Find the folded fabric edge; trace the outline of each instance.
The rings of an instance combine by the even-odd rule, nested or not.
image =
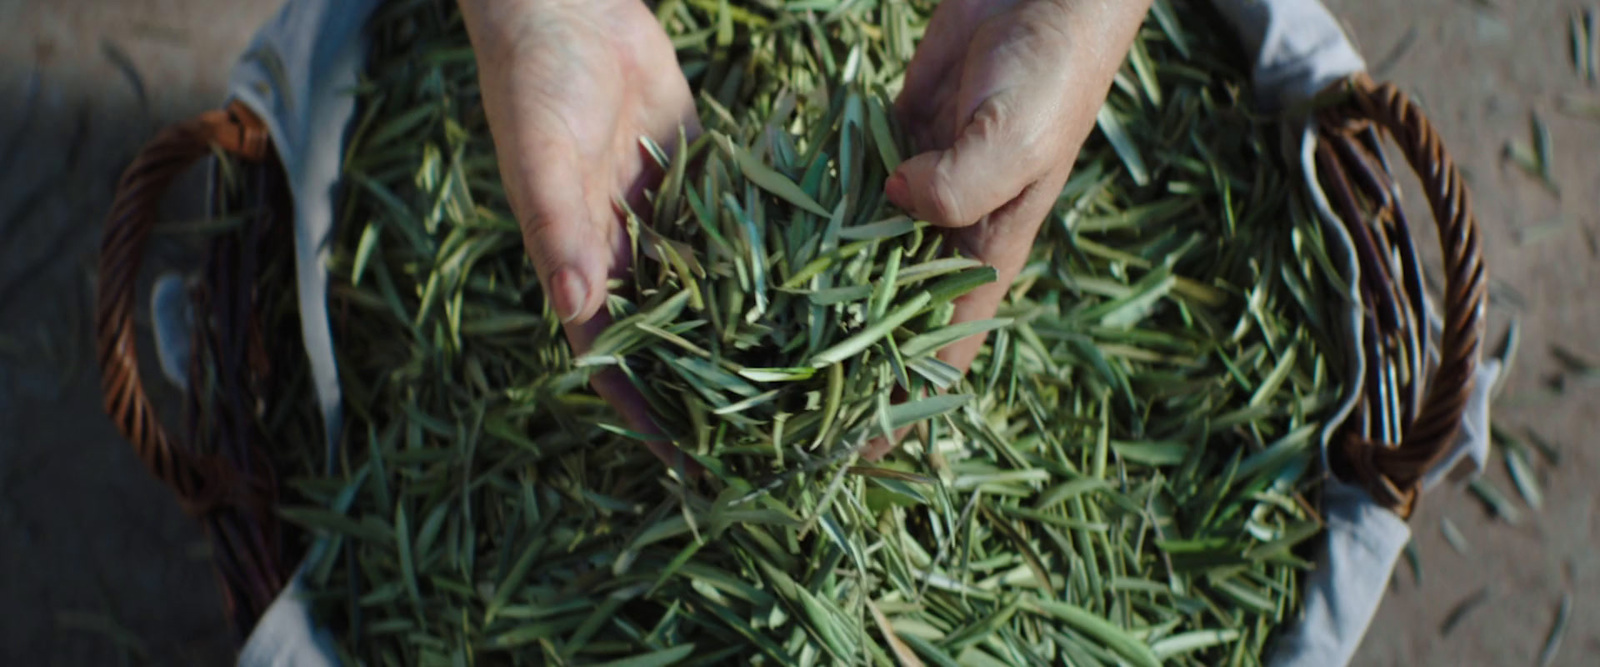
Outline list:
[[[344,138],[355,110],[354,88],[365,60],[367,41],[363,31],[369,14],[379,3],[375,0],[292,0],[258,33],[230,79],[230,99],[242,102],[264,121],[279,153],[293,201],[296,257],[296,282],[304,342],[324,430],[327,466],[333,466],[342,424],[342,401],[328,309],[328,240],[333,230],[336,193],[342,168]],[[304,564],[327,547],[327,540],[319,539],[242,646],[238,664],[248,667],[339,664],[332,640],[315,622],[304,596]]]

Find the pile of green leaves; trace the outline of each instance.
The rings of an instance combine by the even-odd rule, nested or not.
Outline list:
[[[348,418],[336,469],[325,472],[309,442],[282,516],[321,535],[309,558],[309,584],[348,659],[367,663],[492,664],[1257,664],[1275,629],[1296,612],[1303,561],[1294,551],[1320,527],[1306,494],[1315,484],[1317,435],[1342,390],[1325,308],[1343,293],[1312,217],[1269,139],[1276,126],[1250,114],[1245,78],[1217,23],[1198,8],[1158,1],[1028,265],[996,320],[948,327],[949,300],[994,276],[992,270],[946,252],[936,231],[885,207],[881,183],[907,148],[884,109],[932,7],[927,1],[665,0],[657,6],[701,101],[707,135],[658,154],[667,176],[643,222],[629,221],[638,257],[633,283],[608,302],[617,322],[585,357],[572,359],[526,259],[497,174],[465,33],[450,1],[388,2],[371,24],[375,46],[348,155],[342,234],[334,248],[332,303]],[[584,385],[595,368],[622,368],[648,396],[664,429],[707,469],[694,479],[663,467]],[[990,342],[965,378],[933,357],[940,345],[985,330]],[[864,440],[912,423],[919,426],[888,461],[868,465],[857,456]]]
[[[784,468],[784,460],[832,454],[836,460],[851,457],[872,436],[890,437],[896,429],[951,410],[965,399],[947,395],[895,406],[888,400],[894,387],[919,395],[958,384],[962,373],[933,356],[944,344],[1010,324],[1002,319],[948,326],[955,298],[997,278],[994,268],[945,252],[942,234],[886,208],[882,185],[900,159],[883,100],[846,85],[831,108],[826,100],[809,99],[810,111],[780,99],[777,118],[741,124],[729,118],[692,145],[682,138],[674,159],[652,145],[667,176],[653,200],[655,226],[630,217],[629,232],[641,261],[627,293],[638,295],[639,304],[614,297],[611,308],[619,319],[576,364],[619,368],[643,392],[659,424],[704,465],[736,475]],[[774,129],[795,126],[810,130],[799,139]],[[698,184],[685,176],[690,163],[701,164]]]

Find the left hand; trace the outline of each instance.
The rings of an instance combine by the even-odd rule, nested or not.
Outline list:
[[[621,199],[638,211],[646,210],[645,191],[659,182],[661,173],[638,143],[643,135],[672,151],[681,127],[691,138],[700,131],[694,101],[668,36],[643,0],[459,0],[478,62],[483,102],[509,202],[523,230],[524,244],[553,311],[560,317],[575,356],[585,353],[612,319],[605,308],[608,279],[625,277],[634,263],[623,218],[614,202]],[[609,368],[594,375],[590,384],[625,419],[629,427],[650,437],[645,443],[662,461],[675,466],[681,454],[656,428],[644,397],[619,371]]]
[[[956,301],[955,323],[993,317],[1011,284],[1025,264],[1041,223],[1057,200],[1080,149],[1095,124],[1096,115],[1150,5],[1150,0],[947,0],[939,5],[908,69],[895,109],[921,153],[905,161],[885,185],[889,200],[920,218],[947,229],[958,250],[997,269],[1000,278]],[[985,340],[981,334],[948,346],[939,353],[941,359],[966,371]]]

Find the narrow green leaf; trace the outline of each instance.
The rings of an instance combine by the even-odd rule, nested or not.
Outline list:
[[[899,346],[902,354],[909,358],[913,358],[936,352],[945,346],[970,337],[1010,326],[1014,320],[1008,318],[993,318],[993,319],[973,321],[949,326],[912,337]]]
[[[838,363],[859,353],[886,336],[895,329],[917,315],[931,302],[929,292],[921,292],[907,302],[897,307],[880,321],[866,328],[813,356],[809,363],[812,367],[821,368]]]
[[[1148,185],[1150,181],[1150,175],[1137,146],[1130,136],[1121,119],[1109,104],[1102,106],[1096,117],[1097,126],[1121,159],[1124,166],[1136,184],[1141,186]]]
[[[1161,661],[1149,646],[1139,641],[1103,618],[1075,605],[1051,600],[1029,599],[1029,606],[1038,614],[1053,617],[1067,624],[1082,633],[1102,642],[1119,656],[1133,664],[1142,667],[1160,667]]]
[[[695,652],[696,644],[689,643],[644,654],[596,664],[595,667],[666,667],[682,662]]]
[[[761,188],[815,215],[826,218],[830,214],[789,178],[763,164],[746,150],[728,143],[728,149],[746,178]]]

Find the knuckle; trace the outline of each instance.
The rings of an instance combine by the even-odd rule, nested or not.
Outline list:
[[[1008,97],[1003,95],[997,95],[986,100],[976,108],[969,124],[968,132],[980,139],[986,141],[992,141],[1002,139],[1002,134],[1008,125],[1007,121],[1013,114],[1009,109]]]
[[[1006,22],[1003,43],[1035,58],[1053,56],[1063,53],[1073,44],[1073,33],[1068,29],[1060,8],[1048,6],[1050,3],[1036,3],[1024,7],[1014,19]]]
[[[1050,142],[1041,137],[1031,137],[1018,143],[1018,149],[1015,157],[1019,165],[1023,166],[1025,170],[1023,174],[1029,178],[1038,178],[1043,176],[1063,162],[1070,164],[1072,158],[1071,154],[1065,154]]]
[[[553,216],[546,215],[536,211],[523,216],[519,224],[525,241],[530,247],[541,244],[543,240],[554,232],[556,226]]]
[[[1057,152],[1046,131],[1047,115],[1016,108],[1023,102],[1010,95],[1001,95],[990,99],[975,112],[971,128],[974,136],[987,145],[995,148],[1010,165],[1036,171],[1041,170],[1057,158]]]
[[[529,257],[541,272],[549,268],[551,237],[558,232],[558,227],[554,217],[535,213],[523,217],[520,222],[524,248]]]

